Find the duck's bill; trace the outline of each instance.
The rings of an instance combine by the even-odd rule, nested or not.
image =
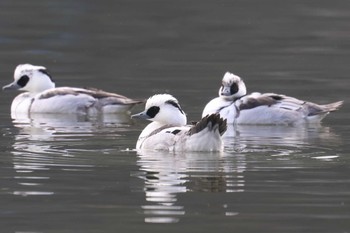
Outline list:
[[[230,87],[224,86],[221,90],[221,95],[224,96],[230,96],[231,94],[231,92]]]
[[[147,120],[151,118],[145,113],[147,112],[140,112],[142,113],[135,114],[131,116],[131,118],[136,119],[140,119]]]
[[[17,90],[21,88],[17,83],[11,83],[2,87],[3,90]]]

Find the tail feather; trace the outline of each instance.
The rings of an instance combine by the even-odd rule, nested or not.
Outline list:
[[[336,102],[324,105],[321,105],[325,112],[332,112],[337,110],[342,106],[344,101],[338,101]]]
[[[308,102],[306,102],[306,104],[308,112],[307,116],[309,117],[316,116],[323,116],[322,118],[329,113],[337,110],[342,106],[343,102],[344,101],[337,101],[339,102],[329,103],[331,104],[320,105]]]
[[[215,130],[217,128],[221,136],[222,135],[223,135],[227,129],[227,123],[226,119],[221,118],[220,115],[221,114],[212,114],[204,117],[198,122],[193,126],[191,128],[188,132],[189,135],[192,135],[202,131],[204,129],[208,127],[210,131],[211,130]]]

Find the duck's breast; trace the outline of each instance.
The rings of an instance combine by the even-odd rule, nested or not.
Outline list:
[[[138,140],[136,147],[137,149],[154,150],[159,150],[172,151],[177,150],[180,142],[180,138],[189,130],[189,126],[170,127],[170,126],[163,125],[160,127],[154,127],[159,123],[153,122],[146,127],[141,134]]]
[[[173,134],[162,132],[156,134],[146,138],[143,140],[137,143],[137,149],[148,150],[161,150],[168,151],[172,150],[174,144],[174,140],[175,136]]]
[[[13,113],[17,112],[18,113],[23,113],[28,114],[31,105],[34,97],[30,94],[30,93],[26,92],[15,97],[11,105],[11,112]]]

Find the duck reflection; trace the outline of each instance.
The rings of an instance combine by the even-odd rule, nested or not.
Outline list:
[[[114,138],[131,123],[129,115],[104,115],[94,119],[88,119],[84,116],[64,114],[60,115],[56,114],[31,114],[30,116],[26,115],[19,115],[13,116],[13,124],[17,130],[14,136],[14,142],[10,151],[12,155],[12,161],[15,174],[14,176],[19,186],[13,192],[14,195],[19,195],[23,196],[32,195],[52,195],[55,193],[48,189],[49,185],[48,181],[52,175],[52,171],[59,170],[67,172],[88,172],[93,170],[94,166],[88,158],[81,156],[77,152],[87,151],[86,147],[90,146],[101,153],[100,147],[101,141],[109,137]],[[96,136],[105,135],[104,139],[97,140]],[[95,148],[93,143],[97,144]]]
[[[19,131],[15,137],[15,142],[13,146],[15,150],[23,150],[31,152],[45,152],[53,145],[46,143],[52,141],[68,141],[80,136],[92,136],[99,133],[108,131],[122,130],[131,123],[130,116],[126,114],[100,115],[95,118],[88,118],[84,115],[68,114],[30,114],[30,116],[23,114],[25,115],[19,115],[13,116],[13,124]]]
[[[310,146],[321,143],[334,143],[339,144],[341,141],[338,135],[329,127],[318,125],[294,126],[273,126],[265,125],[267,126],[241,125],[228,125],[227,131],[224,135],[224,143],[226,147],[226,150],[234,149],[235,151],[246,148],[248,145],[252,145],[287,146],[297,147]]]
[[[145,216],[145,222],[156,223],[172,223],[180,221],[180,216],[185,215],[186,209],[181,203],[178,198],[181,193],[196,192],[205,192],[209,193],[218,192],[243,192],[245,183],[244,178],[244,173],[246,165],[244,155],[239,155],[233,156],[228,154],[212,153],[197,153],[175,154],[160,152],[143,151],[138,153],[139,159],[137,162],[140,172],[136,175],[144,181],[144,185],[145,199],[147,204],[142,206]],[[227,212],[227,205],[222,202],[222,211]]]
[[[274,159],[290,165],[290,167],[301,166],[306,161],[296,159],[298,155],[303,156],[310,154],[310,159],[326,150],[320,150],[319,145],[341,143],[339,137],[328,127],[319,126],[307,127],[265,126],[229,126],[228,131],[224,138],[225,149],[223,153],[194,153],[174,154],[167,152],[139,151],[137,164],[140,171],[135,175],[144,181],[143,188],[146,204],[142,206],[145,217],[145,222],[156,223],[172,223],[180,221],[182,216],[192,209],[188,199],[188,193],[200,193],[237,193],[246,191],[247,171],[258,168],[252,167],[255,161],[265,160],[273,163]],[[228,199],[210,201],[210,195],[206,195],[206,204],[210,205],[211,211],[218,211],[226,216],[235,216],[239,213]],[[254,161],[249,166],[247,160]],[[279,156],[284,156],[280,161]],[[322,151],[317,153],[314,151]],[[328,152],[325,156],[329,156]]]
[[[28,114],[24,113],[11,113],[11,117],[15,126],[21,127],[20,123],[21,124],[29,124],[36,127],[40,126],[57,127],[62,128],[64,131],[65,127],[68,131],[73,127],[78,124],[85,122],[85,126],[90,125],[90,131],[92,126],[94,126],[98,122],[102,124],[131,124],[131,119],[129,114],[101,114],[94,116],[88,116],[80,114],[55,114],[33,113]]]

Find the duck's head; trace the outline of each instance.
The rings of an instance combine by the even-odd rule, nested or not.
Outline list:
[[[187,120],[185,112],[181,108],[176,98],[169,94],[156,94],[148,99],[145,106],[145,110],[143,112],[133,115],[132,118],[146,119],[152,121],[158,122],[165,125],[182,126],[187,124]]]
[[[11,83],[3,87],[3,90],[18,90],[27,91],[33,93],[38,93],[55,87],[55,84],[52,79],[46,68],[42,66],[37,66],[29,64],[19,64],[16,68],[14,72],[14,82]]]
[[[234,100],[239,98],[247,94],[247,92],[245,84],[241,78],[240,77],[229,72],[226,72],[222,80],[222,84],[219,90],[219,96],[225,99],[230,100]]]

